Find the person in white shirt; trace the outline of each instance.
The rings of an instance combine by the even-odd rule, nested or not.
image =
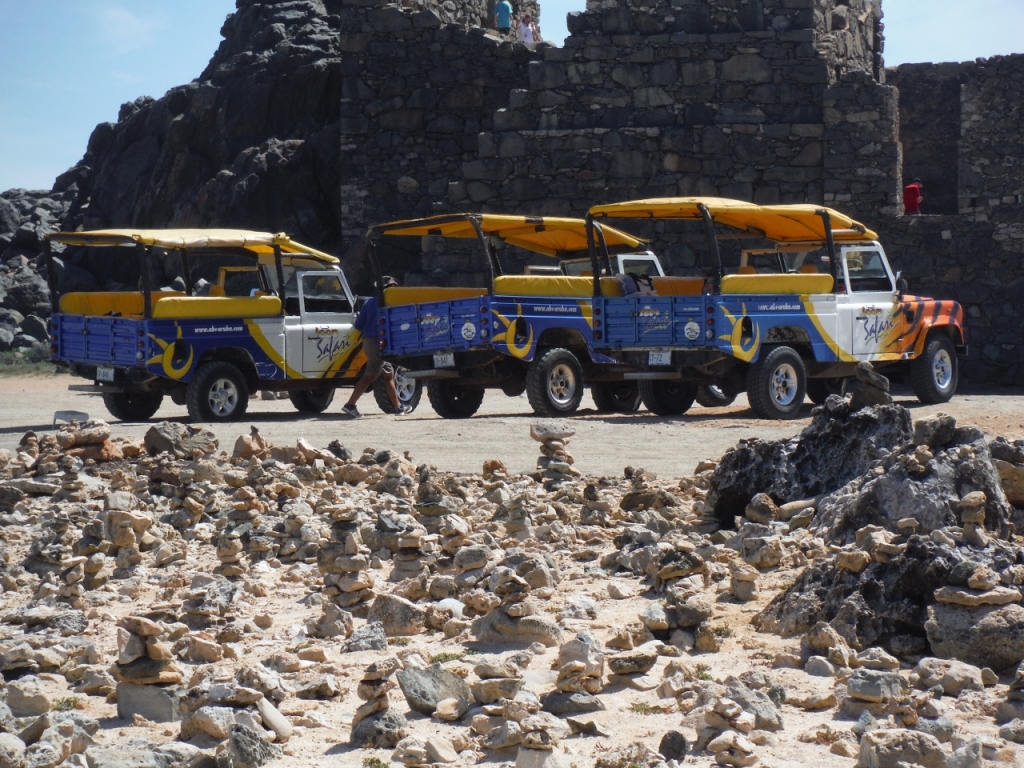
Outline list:
[[[535,28],[532,22],[529,14],[525,14],[520,21],[518,28],[518,41],[529,44],[536,42],[536,37]]]

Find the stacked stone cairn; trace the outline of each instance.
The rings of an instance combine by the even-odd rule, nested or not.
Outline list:
[[[117,638],[118,659],[110,670],[118,685],[117,693],[119,706],[119,716],[125,717],[120,710],[122,705],[127,706],[130,700],[138,698],[138,693],[133,689],[137,686],[174,686],[182,682],[182,672],[175,662],[172,643],[182,637],[187,628],[179,625],[173,632],[158,622],[139,616],[128,616],[118,621]]]
[[[375,662],[367,668],[357,688],[357,695],[364,703],[358,707],[353,719],[350,741],[353,746],[365,748],[394,748],[406,734],[407,721],[400,712],[390,709],[388,691],[397,685],[390,677],[403,667],[398,658],[390,657],[383,660]]]
[[[331,514],[334,519],[331,533],[333,541],[320,545],[317,556],[317,562],[324,579],[325,593],[336,606],[354,613],[366,610],[374,598],[375,581],[370,571],[370,550],[364,544],[358,527],[359,511],[354,509],[341,509]]]
[[[496,703],[503,699],[514,699],[519,692],[523,682],[523,669],[529,665],[531,658],[530,653],[517,653],[504,660],[486,660],[476,665],[474,671],[478,678],[470,687],[474,697],[479,704],[488,705]]]
[[[494,568],[488,579],[488,590],[501,601],[498,606],[474,622],[471,630],[480,642],[502,642],[515,641],[525,643],[540,642],[552,647],[562,641],[562,631],[552,620],[536,615],[539,606],[531,597],[532,588],[528,579],[518,574],[517,569],[528,573],[532,570],[538,577],[551,579],[551,573],[544,574],[545,568],[533,568],[534,562],[522,561],[516,567],[516,561],[523,559],[513,550],[505,560]],[[547,594],[549,588],[545,585],[542,589]]]
[[[740,704],[728,698],[719,698],[704,717],[705,726],[699,734],[698,743],[706,742],[706,750],[715,755],[716,764],[741,767],[754,765],[758,761],[753,743],[745,736],[755,729],[756,718],[752,713],[746,712]]]
[[[562,423],[554,422],[539,422],[532,425],[530,432],[532,438],[541,443],[541,455],[537,461],[537,468],[543,480],[556,484],[577,479],[580,475],[579,471],[573,468],[574,458],[566,450],[569,440],[575,433],[575,429]]]
[[[216,552],[220,565],[215,569],[215,573],[230,579],[240,578],[247,570],[247,559],[242,540],[238,530],[233,530],[222,532],[217,538],[217,545]]]
[[[398,550],[392,556],[393,566],[389,580],[395,582],[405,581],[407,579],[430,575],[430,567],[434,561],[434,554],[425,551],[425,547],[433,549],[435,545],[433,541],[425,543],[426,529],[419,525],[408,527],[399,533],[397,537]]]
[[[560,646],[557,663],[558,669],[556,687],[559,692],[572,694],[576,693],[597,694],[603,689],[604,655],[597,640],[588,632],[581,632],[573,639]]]

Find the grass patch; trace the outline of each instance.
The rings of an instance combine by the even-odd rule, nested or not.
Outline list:
[[[77,697],[69,696],[55,699],[52,704],[52,709],[56,711],[71,711],[84,709],[84,703]]]
[[[483,653],[483,651],[476,648],[467,647],[463,649],[463,654],[467,656],[472,655],[478,655]]]
[[[377,757],[365,757],[362,762],[363,768],[390,768],[390,763]]]
[[[284,648],[287,653],[296,653],[301,650],[307,648],[312,647],[315,643],[311,640],[306,640],[295,645]]]
[[[394,646],[403,647],[408,646],[411,642],[410,638],[406,636],[398,636],[394,637],[388,638],[388,644]]]
[[[466,654],[465,650],[461,650],[457,651],[451,651],[434,654],[429,657],[429,664],[441,664],[460,659]]]
[[[672,711],[671,707],[667,707],[659,705],[652,705],[641,702],[635,702],[629,706],[629,710],[635,714],[648,715],[668,714]]]
[[[57,368],[49,359],[49,350],[42,360],[38,354],[34,354],[31,350],[10,350],[0,353],[0,377],[7,377],[31,375],[44,376],[54,375],[59,372]]]
[[[700,680],[708,681],[712,681],[713,677],[711,674],[709,665],[705,663],[698,663],[696,666],[697,675]]]
[[[715,636],[719,638],[728,638],[733,635],[733,631],[732,627],[725,625],[721,625],[713,628],[712,631]]]
[[[798,735],[798,740],[804,743],[810,743],[825,746],[830,746],[837,741],[843,738],[844,734],[830,727],[826,727],[813,733],[806,733]]]

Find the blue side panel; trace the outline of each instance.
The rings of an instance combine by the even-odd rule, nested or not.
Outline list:
[[[594,343],[597,347],[620,348],[672,348],[685,349],[708,346],[705,334],[708,325],[704,296],[685,297],[628,296],[630,297],[598,299],[595,305],[595,325],[599,320],[602,338]]]
[[[462,299],[385,308],[387,332],[387,354],[396,356],[429,353],[437,351],[463,351],[489,343],[489,337],[484,337],[481,332],[489,322],[490,310],[488,298]]]
[[[197,320],[152,320],[147,323],[148,349],[147,356],[148,368],[153,374],[187,383],[192,379],[199,362],[205,353],[211,350],[228,348],[244,350],[252,360],[261,380],[283,379],[287,376],[276,360],[271,359],[254,337],[246,321],[241,318],[218,318]]]
[[[55,316],[57,335],[57,359],[69,362],[121,367],[132,367],[141,364],[137,357],[140,341],[144,341],[144,337],[138,334],[145,329],[142,321],[126,318],[71,315],[60,313]]]
[[[810,342],[817,362],[833,362],[839,359],[835,351],[824,337],[798,295],[730,295],[717,298],[716,317],[716,346],[725,353],[745,361],[756,359],[765,340],[789,340],[790,331],[785,329],[799,329]],[[782,329],[782,333],[772,334],[772,329]]]

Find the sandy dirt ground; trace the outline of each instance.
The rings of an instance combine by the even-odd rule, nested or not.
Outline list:
[[[320,448],[336,439],[358,454],[366,447],[410,452],[415,461],[427,461],[448,472],[479,472],[485,458],[500,458],[512,472],[533,471],[536,459],[536,446],[529,436],[529,425],[536,419],[525,397],[510,398],[495,390],[488,391],[479,413],[470,420],[445,420],[434,414],[425,395],[416,411],[405,418],[381,414],[369,393],[358,403],[365,417],[354,421],[340,412],[349,391],[342,389],[326,413],[313,417],[298,414],[287,399],[275,401],[252,400],[246,417],[240,422],[208,426],[219,436],[223,448],[229,450],[237,437],[254,426],[274,444],[292,444],[301,436]],[[674,418],[656,417],[645,410],[629,415],[598,414],[588,393],[572,422],[578,432],[572,443],[577,469],[588,475],[620,475],[626,465],[645,468],[663,478],[689,475],[700,460],[716,458],[744,438],[779,439],[797,433],[810,423],[812,404],[807,400],[799,420],[776,423],[755,418],[743,394],[728,408],[707,409],[695,404],[687,414]],[[0,377],[0,448],[14,449],[25,431],[51,432],[55,410],[76,410],[115,423],[98,396],[68,391],[68,384],[88,383],[65,375]],[[987,388],[967,391],[942,406],[922,406],[909,391],[895,391],[895,401],[911,409],[915,418],[940,411],[981,427],[990,435],[1024,435],[1024,391],[1019,389]],[[150,423],[164,420],[187,421],[186,409],[167,400]],[[117,424],[116,435],[142,438],[150,424]]]
[[[288,401],[256,401],[242,422],[212,427],[228,452],[237,436],[255,426],[276,445],[292,445],[301,436],[320,448],[336,438],[358,453],[366,446],[406,451],[447,471],[479,473],[484,459],[499,458],[514,472],[533,470],[538,445],[529,437],[529,426],[535,419],[525,399],[489,393],[478,417],[461,421],[443,420],[434,414],[425,398],[416,412],[406,418],[381,415],[369,395],[362,402],[365,418],[356,422],[340,414],[340,400],[321,418],[298,417]],[[642,466],[664,479],[689,475],[700,459],[715,459],[742,438],[774,438],[796,434],[810,422],[810,402],[799,420],[769,423],[755,418],[743,398],[724,410],[695,407],[684,417],[669,420],[648,415],[609,416],[597,414],[588,395],[573,424],[579,430],[570,447],[580,470],[589,475],[618,475],[625,465]],[[349,727],[359,702],[354,692],[364,669],[381,653],[342,653],[338,640],[319,640],[327,662],[305,662],[291,682],[304,683],[326,672],[335,674],[344,692],[337,700],[320,702],[287,699],[282,711],[301,724],[273,768],[361,766],[369,756],[388,762],[392,751],[355,749],[348,744]],[[262,595],[247,592],[238,612],[241,618],[270,613],[275,624],[247,648],[248,659],[218,665],[218,678],[227,679],[241,662],[306,645],[301,628],[320,613],[318,590],[323,582],[307,567],[285,566],[283,571],[252,573],[246,578],[266,584]],[[670,699],[660,699],[656,691],[607,686],[602,697],[608,708],[591,716],[611,737],[573,737],[562,742],[567,759],[578,768],[592,767],[597,757],[611,748],[638,741],[656,749],[665,730],[680,729],[692,739],[695,730]],[[799,638],[785,639],[753,630],[749,619],[798,576],[798,567],[762,574],[757,602],[739,604],[724,592],[717,597],[712,625],[732,629],[720,653],[694,656],[717,682],[756,667],[769,668],[776,654],[799,652]],[[0,377],[0,448],[14,448],[25,431],[50,432],[54,410],[73,409],[111,420],[98,398],[68,392],[67,376]],[[564,577],[543,609],[557,619],[571,595],[590,595],[597,603],[597,620],[567,622],[566,630],[591,630],[602,644],[623,625],[634,620],[650,600],[660,598],[632,575],[617,577],[632,586],[631,598],[611,599],[606,578],[594,578],[568,548],[555,553]],[[760,766],[779,768],[813,765],[823,768],[851,768],[855,760],[833,754],[815,740],[847,732],[852,723],[831,709],[813,713],[783,704],[784,731],[769,735],[757,751]],[[1024,391],[989,389],[961,395],[942,407],[922,407],[908,394],[897,392],[897,401],[912,409],[915,418],[938,411],[950,412],[961,423],[976,423],[991,435],[1024,435]],[[92,598],[90,635],[107,651],[115,647],[115,621],[139,608],[171,599],[175,589],[138,579],[135,586]],[[175,740],[178,725],[131,724],[117,718],[115,705],[87,696],[84,713],[101,721],[100,744],[146,746]],[[415,636],[393,652],[417,651],[425,660],[442,653],[500,653],[509,649],[446,638],[439,633]],[[961,737],[994,736],[998,728],[970,698],[947,701]],[[400,692],[391,692],[391,705],[408,715],[410,732],[419,736],[467,734],[467,723],[447,724],[410,712]],[[550,648],[531,662],[523,688],[542,695],[555,687],[557,648]],[[806,693],[831,690],[834,680],[811,677],[800,670],[780,669],[772,672],[788,690]],[[191,540],[181,575],[211,571],[216,563],[212,548]],[[512,765],[516,749],[463,755],[457,765]],[[69,688],[61,675],[41,675],[51,697],[66,696]],[[114,436],[142,437],[149,424],[115,424]],[[185,409],[167,402],[154,419],[186,420]],[[0,594],[0,612],[6,613],[24,601],[24,593]],[[1005,764],[1024,765],[1024,747],[1012,747],[1001,756]],[[30,543],[11,530],[6,539],[18,555]],[[687,758],[686,765],[715,765],[707,755]],[[651,674],[660,679],[669,659],[660,657]],[[476,658],[450,662],[471,669]],[[611,551],[610,533],[597,549]]]

